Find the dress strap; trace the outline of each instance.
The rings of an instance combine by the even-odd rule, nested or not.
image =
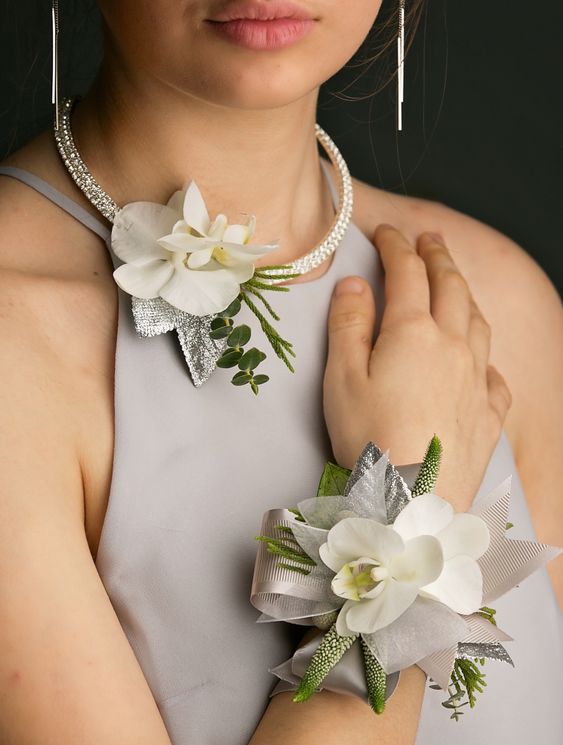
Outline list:
[[[0,166],[0,175],[10,176],[24,183],[37,191],[71,215],[81,223],[101,237],[107,244],[111,233],[110,229],[94,216],[87,211],[80,205],[59,191],[46,181],[34,174],[24,169],[8,166]]]

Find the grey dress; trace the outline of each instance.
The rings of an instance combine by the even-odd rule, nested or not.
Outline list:
[[[258,613],[248,602],[261,515],[269,508],[290,506],[315,493],[322,465],[332,456],[322,414],[322,381],[326,351],[326,317],[334,282],[347,274],[362,274],[373,286],[380,318],[384,301],[382,268],[375,248],[352,223],[327,272],[317,280],[292,286],[290,291],[273,298],[282,318],[278,329],[293,342],[297,355],[295,376],[271,353],[263,366],[271,378],[256,398],[248,388],[236,388],[229,383],[232,371],[217,370],[199,390],[192,385],[174,332],[148,339],[138,338],[133,328],[130,296],[119,290],[119,316],[115,368],[115,446],[111,492],[95,565],[153,693],[174,745],[246,745],[261,717],[276,679],[267,671],[292,655],[297,636],[288,624],[255,624]],[[477,743],[563,745],[563,719],[561,715],[563,655],[561,615],[546,571],[542,569],[495,603],[499,625],[516,640],[506,644],[517,668],[489,660],[486,666],[488,689],[457,724],[442,706],[443,694],[427,688],[416,745],[473,745]],[[489,491],[512,473],[512,536],[535,537],[508,439],[502,433],[479,492]],[[104,238],[115,266],[121,263],[111,252],[108,229],[79,206],[36,177],[20,169],[2,168],[0,172],[28,183]],[[237,319],[248,322],[260,347],[267,348],[254,319],[244,307]]]

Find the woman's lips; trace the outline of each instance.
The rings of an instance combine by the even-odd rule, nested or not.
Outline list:
[[[311,30],[314,23],[313,19],[286,18],[274,18],[267,20],[261,20],[253,18],[242,18],[226,21],[208,21],[209,25],[215,30],[237,44],[253,50],[272,50],[279,49],[289,46],[304,37]]]

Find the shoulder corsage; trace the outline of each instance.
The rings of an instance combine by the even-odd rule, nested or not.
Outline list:
[[[488,658],[513,663],[503,643],[512,638],[498,628],[491,603],[562,550],[536,542],[506,538],[511,478],[475,503],[469,512],[455,513],[450,503],[433,493],[442,451],[439,439],[433,436],[422,464],[395,467],[372,442],[366,446],[351,472],[328,462],[321,477],[317,496],[300,502],[295,509],[275,509],[264,514],[250,600],[262,613],[259,622],[280,621],[317,626],[325,633],[297,650],[292,658],[270,671],[282,680],[275,691],[294,690],[294,702],[304,702],[322,688],[363,697],[377,714],[383,713],[385,702],[397,684],[400,671],[416,663],[432,680],[432,688],[447,691],[443,705],[451,711],[451,718],[458,720],[465,705],[473,707],[485,684],[482,666]]]
[[[115,282],[131,296],[135,329],[140,337],[149,337],[176,330],[194,384],[199,387],[217,367],[239,369],[232,378],[233,385],[248,385],[256,395],[260,386],[268,380],[268,376],[254,372],[267,355],[255,347],[246,348],[252,335],[248,324],[235,325],[233,320],[244,302],[257,318],[272,348],[293,373],[290,357],[295,356],[291,343],[279,335],[266,316],[280,320],[264,295],[266,291],[287,292],[289,288],[276,283],[298,276],[288,265],[275,265],[256,268],[255,262],[278,248],[277,240],[263,245],[251,244],[256,219],[251,214],[244,224],[228,224],[226,216],[219,213],[212,221],[199,189],[193,180],[184,191],[176,191],[165,205],[148,202],[132,202],[116,212],[111,235],[111,245],[116,256],[124,262],[114,270]]]

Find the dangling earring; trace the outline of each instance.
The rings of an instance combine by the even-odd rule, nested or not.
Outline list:
[[[402,130],[402,105],[404,101],[404,65],[405,19],[405,0],[399,0],[399,34],[397,40],[398,54],[397,77],[398,88],[397,95],[397,121],[398,131]]]
[[[51,16],[52,20],[52,103],[55,107],[55,124],[57,131],[59,127],[59,75],[58,52],[59,18],[58,0],[52,0]]]

